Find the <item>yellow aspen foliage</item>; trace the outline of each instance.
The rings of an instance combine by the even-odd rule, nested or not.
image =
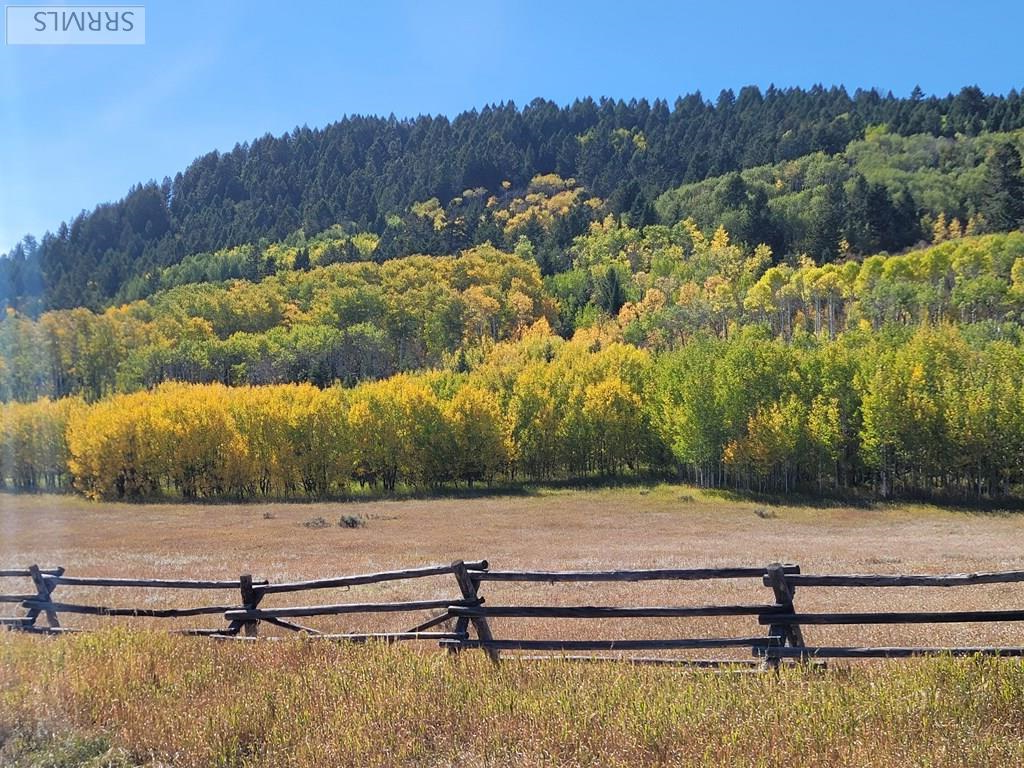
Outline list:
[[[715,251],[724,249],[728,247],[730,243],[729,235],[724,226],[720,225],[716,228],[710,244],[710,248]]]
[[[626,467],[635,467],[641,455],[642,441],[645,432],[640,397],[619,378],[609,377],[588,386],[585,391],[583,406],[592,431],[593,462],[597,470],[605,474],[616,474]]]
[[[969,217],[964,233],[965,236],[973,236],[977,235],[985,230],[986,224],[984,216],[977,212]]]
[[[76,487],[90,498],[147,497],[170,491],[187,497],[238,497],[255,494],[285,496],[300,490],[312,495],[324,496],[337,483],[346,488],[352,469],[345,396],[340,390],[319,390],[309,385],[287,385],[257,388],[232,388],[221,385],[165,384],[151,391],[113,397],[87,407],[69,409],[66,456]]]
[[[308,385],[296,385],[293,390],[293,397],[288,415],[289,444],[303,489],[309,495],[320,497],[328,494],[337,484],[346,489],[352,472],[353,458],[351,435],[347,417],[348,393],[336,387],[322,391]]]
[[[554,475],[559,465],[559,441],[558,436],[564,405],[553,393],[557,383],[552,379],[550,367],[541,361],[526,364],[512,384],[509,408],[509,425],[518,465],[529,475],[543,479]]]
[[[451,428],[454,454],[454,472],[456,480],[462,480],[471,485],[476,481],[491,481],[495,475],[507,466],[510,456],[506,427],[502,416],[498,399],[493,393],[474,385],[468,385],[460,389],[446,406],[445,415]]]
[[[773,473],[787,474],[796,467],[790,464],[797,455],[797,448],[804,435],[805,408],[795,396],[782,403],[776,402],[759,408],[748,419],[746,435],[726,446],[724,458],[726,463],[736,469],[751,471],[761,479],[767,478]]]
[[[94,499],[151,496],[159,492],[161,478],[167,474],[166,452],[161,445],[170,425],[159,423],[149,406],[150,392],[111,397],[72,415],[69,420],[67,441],[69,454],[68,464],[76,487],[86,496]]]
[[[247,448],[227,407],[228,388],[217,385],[196,388],[181,384],[163,385],[152,393],[157,400],[153,415],[155,423],[163,429],[162,439],[154,443],[154,450],[163,450],[171,484],[186,497],[210,497],[240,494],[247,476]]]
[[[76,413],[85,406],[79,398],[68,398],[56,401],[45,398],[33,403],[7,403],[0,407],[0,480],[9,479],[16,490],[57,489],[63,486],[67,478],[67,423],[72,414]]]
[[[623,319],[637,324],[674,308],[676,322],[723,312],[726,301],[714,307],[703,282],[651,283],[640,301],[624,307],[619,317],[579,329],[567,342],[541,317],[513,340],[491,341],[469,349],[446,369],[401,375],[348,387],[302,384],[247,386],[165,383],[148,390],[104,397],[91,404],[72,398],[0,405],[0,480],[20,491],[72,486],[91,498],[189,497],[232,498],[346,495],[355,481],[390,492],[401,486],[563,478],[673,470],[705,483],[777,489],[858,483],[869,473],[879,493],[950,483],[980,496],[1013,493],[1024,481],[1024,362],[1018,340],[966,331],[931,312],[915,331],[873,333],[900,313],[913,319],[912,292],[891,289],[916,285],[931,303],[952,295],[945,312],[985,315],[987,276],[1001,269],[1009,287],[995,295],[1016,313],[1024,302],[1024,235],[995,235],[944,243],[918,252],[821,267],[808,263],[770,268],[753,283],[742,310],[762,320],[746,326],[728,315],[728,333],[695,333],[680,345],[653,353],[624,342]],[[416,264],[392,268],[389,279],[416,283],[427,279]],[[461,273],[459,292],[476,288],[476,266]],[[816,330],[845,324],[846,332],[810,334]],[[729,285],[712,286],[729,297]]]
[[[288,439],[290,434],[289,409],[284,406],[285,395],[282,387],[244,387],[232,391],[228,407],[240,434],[246,443],[247,480],[245,490],[249,493],[257,492],[263,495],[287,495],[298,487],[298,473],[293,461]]]
[[[933,222],[932,229],[932,236],[931,240],[933,244],[938,244],[949,238],[948,227],[946,217],[944,212],[940,212]]]
[[[435,485],[445,480],[450,472],[450,434],[442,414],[440,403],[432,390],[415,376],[400,375],[387,380],[360,385],[352,393],[348,416],[348,422],[356,457],[355,470],[357,479],[372,486],[381,483],[385,490],[393,490],[400,479],[415,484]]]
[[[708,249],[709,245],[706,237],[697,224],[692,218],[687,218],[682,223],[685,230],[691,240],[693,251],[698,252]]]

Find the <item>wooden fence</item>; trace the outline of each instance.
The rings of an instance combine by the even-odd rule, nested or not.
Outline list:
[[[785,660],[801,661],[836,658],[891,658],[940,654],[1024,656],[1024,647],[806,645],[802,629],[820,625],[893,625],[1010,622],[1024,622],[1024,610],[841,612],[799,613],[795,605],[796,590],[831,588],[830,601],[840,604],[842,591],[851,588],[875,589],[933,587],[963,587],[1024,582],[1024,571],[943,575],[803,575],[797,565],[776,564],[760,567],[586,571],[492,571],[486,561],[457,561],[451,564],[302,581],[273,583],[244,574],[236,580],[145,579],[67,576],[61,567],[0,570],[0,586],[16,579],[31,585],[31,592],[0,594],[0,603],[19,605],[23,614],[0,617],[0,624],[12,630],[50,634],[81,630],[61,625],[60,615],[176,619],[201,616],[222,616],[224,627],[174,629],[170,631],[225,639],[256,640],[260,623],[312,636],[343,641],[433,641],[452,652],[480,648],[496,663],[502,651],[535,651],[578,659],[604,658],[579,652],[626,652],[731,649],[749,650],[748,663],[776,666]],[[714,604],[658,606],[485,604],[485,582],[529,582],[546,584],[655,581],[702,582],[725,579],[751,582],[770,590],[764,602],[745,604]],[[745,634],[609,639],[540,639],[528,637],[495,637],[489,619],[614,619],[693,618],[702,617],[749,617],[751,630]],[[410,582],[436,576],[452,576],[451,597],[384,602],[361,602],[270,607],[260,605],[266,596],[394,582]],[[238,591],[237,603],[165,608],[119,607],[59,601],[53,594],[62,586],[208,592]],[[404,631],[329,633],[301,624],[302,618],[380,613],[419,613],[421,620]],[[632,662],[708,664],[739,662],[736,658],[724,661],[627,656]]]

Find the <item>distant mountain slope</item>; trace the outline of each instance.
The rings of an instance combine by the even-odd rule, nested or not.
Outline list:
[[[836,153],[861,136],[869,125],[886,124],[893,133],[945,136],[1024,128],[1024,111],[1019,93],[992,97],[973,87],[943,98],[924,98],[919,90],[906,100],[865,90],[851,95],[843,88],[786,89],[745,87],[737,95],[725,90],[713,104],[696,93],[669,103],[583,99],[565,107],[537,99],[521,110],[511,103],[464,113],[455,118],[423,117],[408,120],[355,116],[319,129],[301,128],[278,138],[269,135],[223,154],[214,152],[200,158],[172,180],[135,186],[124,199],[85,213],[37,241],[31,237],[0,262],[0,301],[28,310],[107,304],[127,280],[178,262],[190,254],[265,240],[280,240],[301,228],[310,236],[336,223],[385,235],[392,216],[407,211],[413,203],[437,197],[443,206],[467,189],[522,191],[533,176],[552,172],[577,181],[595,195],[607,199],[613,212],[644,209],[644,204],[669,188],[737,170],[797,158],[812,152]],[[465,232],[468,242],[480,242],[486,233]]]
[[[840,241],[845,239],[851,251],[859,254],[900,250],[922,240],[935,240],[934,229],[937,221],[967,233],[1005,229],[989,209],[991,192],[987,187],[987,158],[996,148],[1009,145],[1024,152],[1024,131],[947,137],[924,134],[900,136],[879,125],[835,155],[818,152],[794,159],[681,186],[663,193],[654,204],[661,220],[670,223],[690,216],[703,228],[726,227],[732,235],[747,242],[768,242],[777,253],[807,253],[820,261],[831,261],[840,255]]]

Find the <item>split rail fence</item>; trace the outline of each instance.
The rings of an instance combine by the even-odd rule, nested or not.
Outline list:
[[[225,626],[170,630],[181,633],[225,639],[256,640],[261,624],[325,639],[356,642],[431,641],[452,652],[479,648],[497,663],[503,651],[532,651],[578,659],[608,658],[580,653],[749,649],[749,663],[774,667],[786,660],[893,658],[941,654],[966,655],[1024,656],[1024,647],[807,645],[803,628],[824,625],[910,625],[1024,621],[1024,609],[962,611],[799,612],[795,604],[796,590],[830,589],[835,604],[844,590],[937,587],[952,588],[1024,582],[1024,571],[939,575],[803,575],[797,565],[778,563],[760,567],[576,571],[491,570],[484,560],[320,579],[273,583],[244,574],[236,580],[211,580],[89,577],[69,576],[62,567],[0,570],[0,586],[16,579],[32,586],[23,593],[0,594],[0,603],[18,606],[24,613],[0,617],[0,625],[16,631],[50,634],[82,630],[62,625],[61,616],[78,615],[172,619],[205,616],[222,616]],[[768,589],[765,602],[746,604],[703,604],[644,606],[608,605],[493,604],[484,602],[485,582],[529,582],[547,584],[656,581],[703,582],[726,579],[753,582]],[[529,637],[495,637],[490,620],[531,619],[682,619],[702,617],[749,617],[751,629],[744,635],[628,638],[624,639],[541,639]],[[452,576],[452,597],[388,602],[361,602],[270,607],[261,604],[268,595],[309,592],[388,582],[410,582],[435,576]],[[228,604],[165,608],[109,606],[61,601],[54,592],[63,586],[203,592],[233,590],[239,601]],[[416,613],[430,615],[404,631],[331,633],[303,625],[304,618],[353,614]],[[734,664],[738,661],[633,656],[622,660],[657,663]]]

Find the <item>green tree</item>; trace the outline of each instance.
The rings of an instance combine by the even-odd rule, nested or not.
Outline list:
[[[823,192],[819,194],[812,208],[808,224],[809,232],[806,249],[821,263],[833,261],[837,257],[839,241],[843,234],[847,201],[842,184],[836,179],[825,185]]]
[[[1002,142],[995,147],[986,159],[984,176],[980,191],[979,210],[986,222],[989,229],[993,231],[1007,231],[1018,228],[1024,221],[1024,177],[1021,170],[1021,157],[1015,146],[1009,142]]]
[[[613,317],[617,314],[626,301],[626,291],[619,270],[612,266],[608,266],[595,282],[595,293],[594,298],[596,305]]]

